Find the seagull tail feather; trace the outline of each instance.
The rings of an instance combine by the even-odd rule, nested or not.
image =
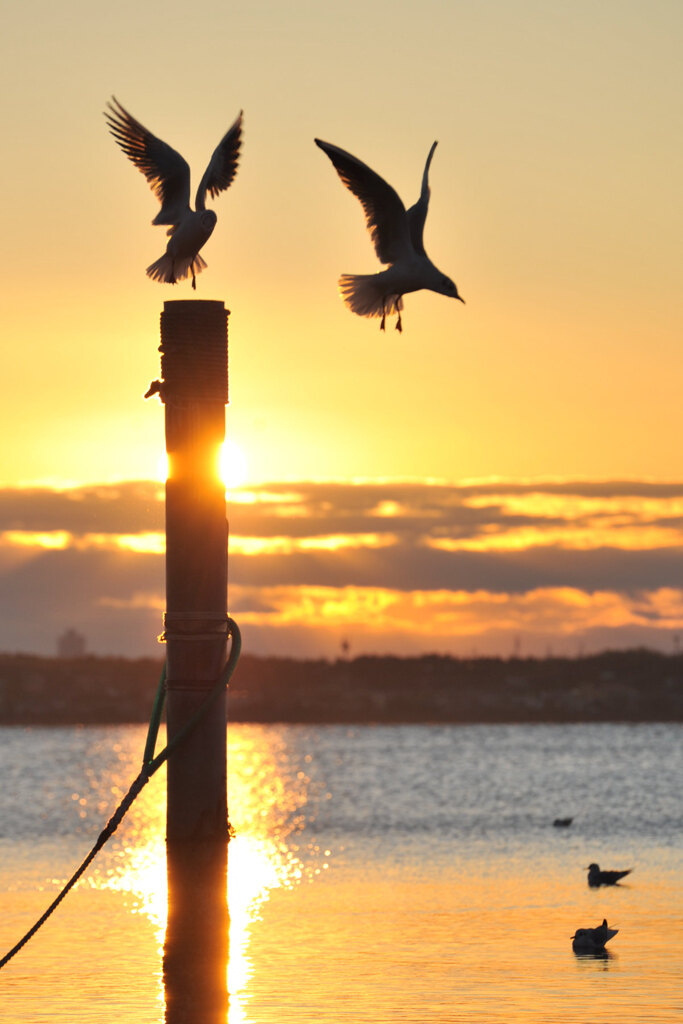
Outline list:
[[[166,253],[147,268],[146,273],[152,279],[164,283],[175,283],[188,277],[191,273],[198,274],[208,266],[199,253],[193,257],[188,257],[174,260],[169,254]]]
[[[396,313],[403,308],[402,297],[395,294],[386,294],[380,274],[367,275],[341,275],[338,284],[340,293],[345,304],[353,312],[360,316],[369,317],[381,317],[386,314]]]

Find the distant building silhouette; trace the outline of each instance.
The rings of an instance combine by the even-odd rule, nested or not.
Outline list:
[[[73,628],[69,628],[57,639],[57,656],[60,658],[69,659],[83,657],[86,653],[86,644],[85,637]]]

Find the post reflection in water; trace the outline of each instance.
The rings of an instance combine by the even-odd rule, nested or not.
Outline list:
[[[126,845],[118,865],[100,885],[134,894],[139,900],[138,910],[153,923],[161,963],[168,969],[171,956],[174,973],[183,967],[184,991],[188,985],[196,992],[197,1002],[190,1011],[175,997],[166,968],[166,986],[159,971],[159,1005],[165,1007],[168,1024],[186,1019],[194,1024],[244,1024],[247,1020],[248,983],[253,972],[249,949],[251,927],[272,890],[293,885],[302,878],[303,866],[286,839],[302,826],[308,779],[300,772],[291,772],[283,738],[274,730],[245,726],[228,732],[228,772],[230,819],[236,833],[228,847],[227,908],[224,931],[213,935],[178,935],[173,932],[173,913],[168,918],[166,848],[164,840],[165,790],[163,779],[147,787],[136,804],[127,828]],[[207,859],[206,872],[194,892],[197,930],[205,929],[211,919],[218,920],[225,905],[225,890],[215,872],[220,869],[220,853]],[[204,950],[201,959],[194,954],[198,946]],[[170,870],[183,871],[183,864],[175,864]],[[221,1000],[227,991],[229,1001]]]
[[[229,921],[226,894],[227,845],[216,840],[179,843],[177,839],[167,843],[167,868],[169,888],[169,906],[163,958],[166,1007],[166,1024],[225,1024],[228,1006],[226,975]]]

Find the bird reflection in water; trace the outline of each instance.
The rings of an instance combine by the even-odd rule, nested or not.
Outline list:
[[[604,948],[596,950],[581,950],[573,949],[573,954],[577,961],[582,962],[587,969],[592,961],[595,969],[602,971],[607,971],[610,965],[610,961],[616,960],[615,954]]]

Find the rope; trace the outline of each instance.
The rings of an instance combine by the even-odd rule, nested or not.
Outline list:
[[[0,961],[0,970],[12,959],[44,924],[84,873],[99,851],[116,830],[134,801],[151,777],[166,761],[170,755],[189,735],[227,686],[236,666],[241,650],[241,634],[235,621],[228,616],[228,626],[231,639],[230,654],[218,680],[199,709],[165,747],[154,757],[154,751],[161,719],[165,694],[166,668],[164,664],[156,694],[144,751],[142,768],[99,836],[92,849],[44,913],[20,940]]]

